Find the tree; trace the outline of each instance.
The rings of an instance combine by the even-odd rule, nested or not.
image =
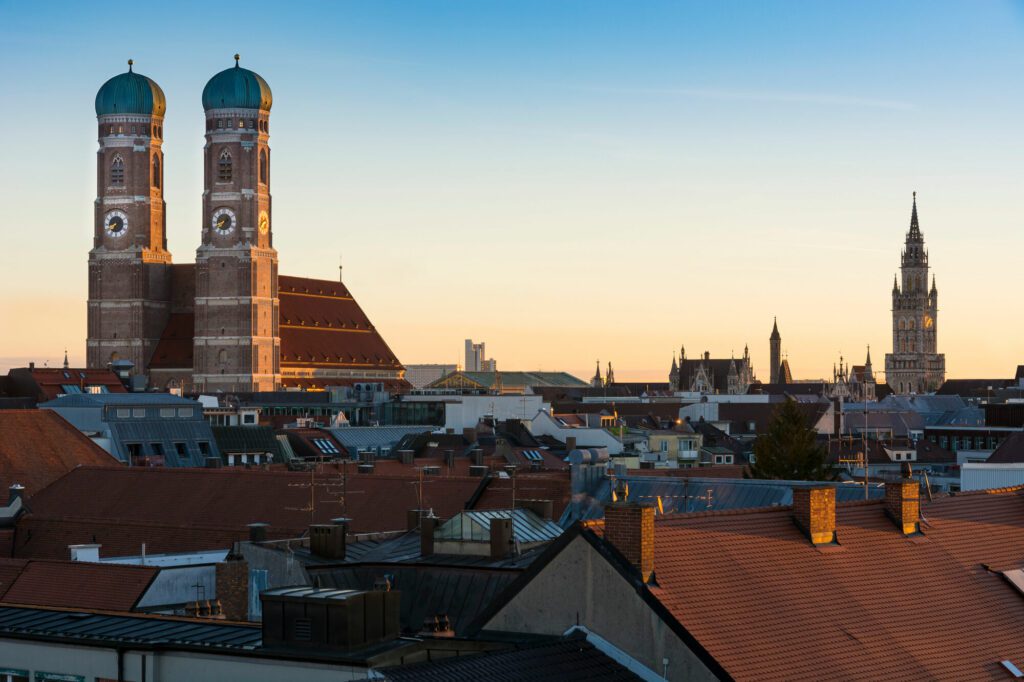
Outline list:
[[[805,417],[794,400],[788,398],[775,411],[766,433],[758,436],[754,444],[754,461],[743,474],[746,478],[796,480],[833,480],[836,474],[827,462],[827,449],[816,441],[816,431],[807,425]]]

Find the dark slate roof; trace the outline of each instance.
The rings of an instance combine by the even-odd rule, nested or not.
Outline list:
[[[519,569],[501,569],[447,565],[379,563],[321,567],[307,566],[311,582],[316,586],[340,589],[373,590],[377,581],[387,576],[393,589],[401,591],[400,616],[403,631],[411,633],[420,632],[426,623],[441,615],[447,616],[456,634],[461,636],[469,625],[491,602],[498,595],[523,572]]]
[[[1007,438],[1002,441],[986,461],[988,463],[1024,463],[1024,432],[1016,432],[1010,434]]]
[[[261,453],[268,452],[272,454],[274,463],[280,463],[284,461],[280,445],[271,427],[261,426],[213,426],[212,431],[222,456],[239,453]]]
[[[394,682],[476,682],[483,679],[492,682],[517,682],[524,679],[533,682],[611,682],[640,680],[639,677],[606,655],[581,636],[570,636],[560,640],[522,645],[513,650],[452,658],[381,670],[385,678]]]
[[[140,615],[112,615],[99,613],[0,606],[0,634],[15,634],[65,638],[106,643],[124,642],[136,645],[162,644],[203,646],[217,649],[252,650],[260,646],[262,635],[260,627],[235,623],[231,624],[216,621]]]
[[[1005,378],[995,379],[947,379],[937,391],[935,395],[953,395],[965,398],[983,398],[996,390],[1012,384],[1013,380]]]
[[[667,519],[676,514],[761,508],[792,504],[792,490],[794,486],[806,485],[806,481],[798,481],[685,477],[645,476],[618,477],[629,486],[629,500],[654,504],[660,496]],[[558,523],[564,528],[569,528],[574,522],[601,519],[604,515],[604,506],[611,503],[612,481],[604,476],[591,494],[575,495]],[[864,500],[864,489],[858,485],[822,483],[836,487],[838,502]],[[878,487],[868,489],[871,499],[884,498],[884,490]]]

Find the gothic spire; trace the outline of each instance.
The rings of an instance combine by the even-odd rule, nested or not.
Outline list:
[[[63,367],[64,369],[68,369],[69,367],[68,353],[67,349],[65,349]]]
[[[916,202],[916,191],[913,191],[913,197],[912,212],[910,225],[910,229],[908,235],[908,239],[920,240],[922,238],[920,230]]]
[[[773,322],[773,329],[769,340],[780,340],[781,338],[777,325],[777,316]]]

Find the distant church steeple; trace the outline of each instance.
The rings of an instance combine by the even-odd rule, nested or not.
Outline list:
[[[777,317],[773,322],[773,329],[770,338],[770,383],[774,384],[779,383],[781,366],[781,336],[778,329],[777,322]]]

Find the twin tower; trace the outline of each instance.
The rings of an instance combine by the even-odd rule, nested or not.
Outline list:
[[[264,78],[239,66],[236,54],[234,67],[213,75],[201,94],[206,121],[201,238],[194,267],[173,266],[166,239],[166,205],[164,199],[163,125],[166,103],[163,91],[153,80],[130,70],[108,80],[98,91],[94,105],[98,120],[97,189],[94,243],[89,255],[87,366],[104,367],[115,360],[130,360],[138,373],[147,373],[180,291],[194,291],[194,328],[191,338],[191,385],[198,390],[276,390],[281,381],[277,257],[272,238],[269,130],[272,93]]]

